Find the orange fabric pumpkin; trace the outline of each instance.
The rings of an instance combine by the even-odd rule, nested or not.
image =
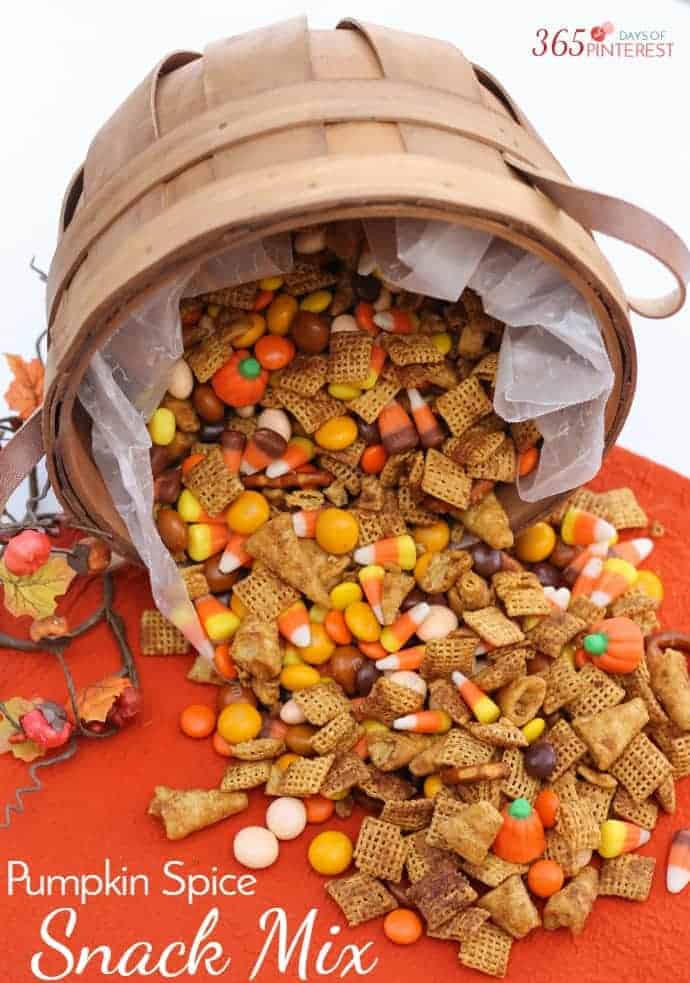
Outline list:
[[[212,377],[211,384],[217,396],[225,403],[233,407],[241,407],[250,406],[258,402],[263,396],[268,382],[269,374],[247,350],[243,349],[235,352],[232,356]]]
[[[603,671],[619,674],[628,674],[633,672],[640,664],[644,651],[644,639],[640,627],[628,617],[617,617],[603,620],[592,625],[590,632],[584,637],[582,653],[578,653],[578,662],[590,661]]]
[[[543,854],[546,846],[544,828],[540,817],[525,798],[517,798],[502,810],[503,823],[492,846],[493,852],[500,858],[511,863],[529,863]]]

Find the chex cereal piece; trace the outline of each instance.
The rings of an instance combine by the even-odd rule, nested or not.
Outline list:
[[[449,599],[453,607],[453,597],[457,602],[456,613],[479,610],[491,605],[493,598],[488,584],[486,580],[470,569],[462,574],[450,590]]]
[[[281,371],[278,393],[282,402],[281,390],[288,390],[304,397],[314,396],[327,383],[328,359],[322,355],[298,355],[290,364]]]
[[[268,780],[272,764],[268,761],[248,761],[240,764],[232,764],[227,768],[222,780],[220,787],[222,791],[237,791],[251,789],[263,784]]]
[[[462,870],[471,878],[489,887],[494,888],[501,884],[510,877],[527,873],[529,865],[510,863],[489,852],[482,864],[474,864],[464,860],[461,864]]]
[[[461,943],[458,959],[466,968],[475,969],[485,974],[499,978],[505,978],[507,972],[510,953],[513,942],[511,936],[492,924],[486,923],[480,927],[476,933]]]
[[[604,710],[592,716],[575,718],[572,722],[573,729],[587,746],[596,766],[603,771],[609,770],[647,723],[649,718],[644,702],[639,697],[629,701]]]
[[[384,771],[393,771],[408,764],[421,752],[433,744],[433,738],[430,736],[404,732],[399,732],[387,730],[370,733],[367,737],[367,743],[369,754],[369,760],[378,768]]]
[[[565,802],[560,804],[555,830],[568,844],[574,850],[594,850],[598,848],[600,840],[600,828],[592,813],[590,806],[585,799],[580,799],[576,802]]]
[[[450,941],[464,942],[473,937],[490,917],[489,912],[477,907],[470,906],[455,915],[436,929],[427,928],[426,935],[432,938]]]
[[[633,491],[629,488],[620,488],[603,493],[602,497],[611,522],[617,530],[643,527],[648,525],[648,519],[646,514],[639,504]]]
[[[196,564],[185,568],[178,568],[188,594],[191,601],[207,595],[210,591],[208,582],[203,572],[203,564]]]
[[[451,438],[444,447],[444,451],[458,464],[467,465],[479,465],[490,459],[498,450],[505,441],[505,435],[499,431],[487,432],[480,428],[472,428],[459,436]]]
[[[544,591],[541,587],[513,591],[505,596],[504,604],[506,613],[509,617],[519,617],[549,615],[552,610]]]
[[[524,638],[524,634],[516,624],[508,619],[497,607],[487,607],[476,611],[467,611],[463,613],[463,619],[468,626],[479,635],[481,639],[497,647],[502,647],[521,642]]]
[[[578,791],[578,787],[579,783],[577,777],[576,767],[569,767],[565,772],[556,779],[551,782],[551,787],[557,794],[561,802],[577,802],[579,798]]]
[[[673,737],[669,744],[668,756],[672,765],[674,778],[678,780],[690,774],[690,734]]]
[[[650,723],[655,729],[655,740],[658,733],[662,733],[670,723],[669,719],[651,686],[648,668],[644,659],[633,673],[626,674],[621,681],[629,698],[638,697],[643,700],[648,712]],[[662,748],[666,754],[666,749]]]
[[[505,795],[512,799],[519,798],[524,798],[533,803],[539,791],[540,785],[539,780],[529,775],[524,767],[524,756],[518,748],[505,748],[502,757],[502,763],[509,768],[509,774],[501,781],[501,788]]]
[[[253,310],[258,286],[257,282],[247,282],[235,286],[229,287],[216,291],[210,293],[204,298],[208,304],[214,304],[223,307],[235,308],[248,311]]]
[[[489,911],[493,922],[514,938],[521,939],[535,928],[540,926],[541,920],[521,877],[515,873],[479,899],[478,906]]]
[[[409,487],[409,483],[398,487],[398,507],[401,514],[407,523],[414,525],[427,526],[434,525],[438,520],[438,515],[422,507],[417,501],[418,496],[416,491]]]
[[[488,665],[478,673],[473,676],[473,682],[481,689],[487,692],[493,692],[525,674],[526,670],[526,656],[534,653],[528,647],[509,646],[502,650],[496,650],[491,654],[498,657],[492,659]]]
[[[396,774],[384,772],[375,767],[370,765],[368,769],[368,776],[366,780],[358,783],[360,788],[370,797],[384,802],[408,800],[416,794],[416,787],[410,782]]]
[[[407,336],[393,335],[389,336],[386,347],[389,356],[393,364],[397,366],[405,366],[413,364],[431,364],[443,362],[444,356],[428,335],[416,334]]]
[[[454,851],[464,859],[477,864],[483,863],[503,821],[501,814],[487,801],[481,801],[468,805],[460,803],[460,809],[445,817],[449,807],[437,802],[427,839],[430,845],[443,846]]]
[[[328,882],[325,890],[340,908],[345,916],[348,926],[353,927],[367,921],[381,916],[397,908],[397,901],[379,880],[360,871],[350,877]]]
[[[347,495],[336,502],[333,496],[335,487],[340,487],[354,495],[358,494],[361,488],[360,478],[355,468],[338,459],[332,455],[319,455],[317,459],[318,466],[332,475],[334,480],[332,485],[325,489],[325,496],[339,507],[347,504]]]
[[[294,263],[291,273],[284,275],[285,291],[294,296],[300,296],[333,285],[337,282],[337,276],[326,268],[322,267],[316,263],[305,260],[298,260]]]
[[[457,786],[454,792],[460,800],[468,805],[486,801],[499,811],[503,800],[503,795],[501,787],[501,778],[492,780],[483,780]],[[491,765],[485,766],[470,766],[476,769],[491,767]],[[495,762],[499,767],[503,770],[501,762]]]
[[[468,508],[462,515],[462,520],[467,532],[476,535],[494,549],[508,549],[514,544],[514,537],[507,514],[495,494],[491,491],[479,503]]]
[[[549,730],[547,739],[554,747],[557,759],[555,768],[551,776],[551,781],[554,782],[569,769],[571,765],[580,760],[587,753],[587,747],[565,720],[560,720]]]
[[[205,383],[231,358],[233,350],[231,344],[227,341],[223,341],[218,335],[213,335],[202,340],[198,346],[186,353],[185,358],[195,377],[201,383]]]
[[[611,521],[612,519],[607,500],[607,493],[598,493],[586,488],[580,488],[575,491],[570,499],[567,507],[571,507],[581,509],[601,518]]]
[[[493,407],[477,378],[470,377],[445,393],[436,400],[436,408],[448,425],[453,434],[458,435],[464,432],[478,420],[492,412]]]
[[[615,791],[618,787],[618,783],[616,779],[607,772],[600,772],[583,763],[576,765],[576,773],[578,777],[583,779],[585,783],[609,790]]]
[[[576,699],[569,704],[568,709],[573,717],[591,716],[601,711],[619,704],[625,697],[625,691],[610,674],[604,672],[591,663],[587,663],[577,674],[580,681],[580,692]]]
[[[381,411],[398,393],[400,386],[397,382],[384,380],[379,382],[371,389],[366,391],[348,404],[349,410],[355,413],[367,422],[372,423],[377,419]]]
[[[225,464],[222,453],[219,447],[214,447],[184,476],[184,483],[193,493],[203,508],[211,515],[216,515],[223,511],[243,490],[243,485],[238,476],[231,473]]]
[[[359,719],[374,719],[390,726],[396,718],[417,712],[423,706],[424,696],[418,692],[393,682],[385,677],[379,677],[369,693],[356,708],[356,712]]]
[[[672,765],[664,755],[649,739],[643,732],[634,738],[625,751],[610,768],[611,772],[627,790],[635,801],[642,802],[652,794],[672,771]]]
[[[593,603],[590,598],[584,595],[580,595],[570,602],[568,609],[571,614],[585,622],[585,625],[588,627],[605,617],[605,609]]]
[[[498,353],[492,352],[481,358],[479,362],[473,367],[471,374],[483,381],[488,382],[493,385],[496,377],[498,366]]]
[[[648,898],[651,888],[656,862],[654,857],[644,857],[633,853],[629,853],[603,862],[599,880],[599,896],[613,896],[638,901],[644,901]]]
[[[581,934],[598,893],[599,875],[594,867],[586,866],[563,888],[549,898],[543,912],[543,926],[548,931],[553,931],[559,928],[569,928],[573,934]]]
[[[400,828],[390,823],[368,816],[362,822],[353,856],[358,869],[377,877],[398,883],[402,876],[406,852],[406,845]]]
[[[465,731],[458,728],[453,728],[448,733],[445,738],[441,749],[437,755],[437,763],[442,766],[454,766],[461,767],[486,763],[493,757],[494,749],[478,740]]]
[[[457,670],[469,677],[473,675],[475,667],[474,653],[477,646],[477,641],[475,637],[454,632],[442,639],[435,639],[426,643],[425,657],[419,669],[420,675],[426,679],[432,679],[444,676],[450,676],[452,672]]]
[[[569,612],[555,611],[547,617],[543,618],[537,626],[528,631],[528,637],[537,650],[554,659],[559,656],[564,646],[570,642],[575,636],[587,627],[584,621]]]
[[[633,823],[645,829],[652,830],[656,826],[659,810],[657,804],[650,798],[637,803],[624,788],[618,788],[615,794],[611,806],[613,813],[618,817]]]
[[[588,851],[583,852],[576,850],[559,834],[552,830],[546,830],[546,843],[545,858],[556,862],[561,866],[566,877],[575,877],[589,861],[590,856]]]
[[[523,421],[510,424],[510,431],[518,452],[520,453],[536,445],[541,438],[541,434],[535,421]]]
[[[549,668],[543,675],[546,682],[546,693],[543,704],[543,710],[546,714],[550,714],[573,702],[578,697],[583,685],[580,673],[576,672],[568,656],[561,656],[553,661]]]
[[[333,681],[329,680],[294,692],[293,698],[304,714],[309,723],[319,726],[326,724],[343,712],[350,710],[350,702],[340,686]]]
[[[514,748],[527,747],[528,742],[522,731],[506,718],[501,717],[497,722],[491,724],[471,723],[467,725],[468,732],[478,740],[493,747],[506,748]]]
[[[261,761],[274,758],[282,753],[285,749],[285,744],[281,739],[275,738],[259,738],[242,742],[233,745],[233,757],[237,758],[244,761]]]
[[[470,905],[478,896],[465,876],[458,871],[445,871],[433,871],[413,884],[406,892],[407,899],[419,909],[427,924],[432,929],[440,927],[461,909]]]
[[[358,755],[348,752],[336,754],[334,762],[328,774],[321,787],[321,794],[327,797],[332,798],[351,789],[362,782],[366,782],[369,777],[369,771],[366,765]]]
[[[424,475],[422,481],[422,488],[428,494],[459,509],[466,509],[470,503],[471,480],[461,467],[435,449],[431,448],[426,452]]]
[[[391,625],[399,615],[401,605],[403,601],[413,588],[415,584],[414,577],[401,571],[393,570],[387,570],[384,575],[383,586],[383,595],[381,605],[384,625]]]
[[[359,529],[358,546],[366,546],[379,540],[385,538],[383,517],[379,514],[368,510],[354,509],[353,514],[357,520]]]
[[[418,586],[426,593],[443,593],[450,589],[462,575],[470,570],[472,563],[471,555],[466,550],[456,550],[447,549],[440,551],[432,552],[430,562],[419,578]]]
[[[498,691],[497,702],[503,716],[507,718],[518,727],[522,727],[536,715],[540,709],[546,693],[546,682],[539,674],[528,674],[515,679]]]
[[[455,724],[462,724],[468,722],[471,718],[471,713],[467,705],[460,695],[456,687],[448,679],[438,679],[430,681],[428,689],[430,709],[441,709],[448,713]]]
[[[267,620],[275,620],[288,607],[299,599],[300,595],[295,589],[286,583],[262,562],[257,560],[254,564],[249,575],[237,583],[233,589],[235,594],[249,610]]]
[[[427,843],[427,834],[426,829],[405,837],[406,851],[405,868],[411,884],[421,880],[432,872],[453,871],[458,869],[459,859],[456,855],[446,850],[431,846]]]
[[[496,451],[488,458],[480,463],[472,463],[467,465],[467,472],[470,477],[477,479],[486,479],[501,482],[514,482],[517,476],[517,457],[514,442],[509,438],[505,438]]]
[[[348,332],[331,336],[328,359],[327,379],[329,383],[343,384],[354,383],[365,379],[369,371],[373,342],[373,338],[366,334]]]
[[[324,423],[342,412],[342,404],[328,395],[324,392],[318,392],[313,396],[307,397],[281,387],[279,393],[285,408],[296,418],[307,434],[312,434]]]
[[[672,774],[669,774],[655,791],[655,795],[663,811],[669,814],[673,814],[676,810],[677,801],[676,800],[676,791],[675,782]]]
[[[311,746],[316,753],[322,755],[336,750],[345,751],[349,750],[356,744],[360,734],[360,729],[357,723],[349,712],[343,712],[334,718],[318,730],[311,738]]]
[[[615,793],[615,788],[605,788],[585,781],[578,783],[578,794],[588,805],[592,816],[598,828],[608,817],[611,803]]]
[[[286,796],[305,797],[319,793],[335,758],[333,753],[322,757],[312,758],[299,758],[291,763],[283,774],[280,786],[280,794]]]
[[[148,656],[186,654],[191,646],[188,641],[178,628],[174,625],[156,609],[150,609],[142,612],[140,642],[142,654]]]
[[[429,825],[434,809],[433,799],[422,798],[403,801],[386,802],[380,815],[381,820],[394,824],[405,830],[414,831],[423,829]]]
[[[493,575],[491,579],[493,586],[498,597],[503,601],[511,594],[517,591],[541,588],[541,584],[535,574],[530,571],[501,571]]]
[[[333,451],[326,455],[322,455],[329,460],[340,463],[345,465],[349,468],[356,468],[358,464],[366,445],[363,440],[356,440],[347,448],[340,451]]]

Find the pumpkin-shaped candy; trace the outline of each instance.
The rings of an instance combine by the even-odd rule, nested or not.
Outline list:
[[[545,837],[543,824],[538,814],[526,799],[518,798],[502,810],[503,823],[492,846],[492,851],[500,858],[510,863],[522,864],[531,862],[542,855],[545,849]]]
[[[243,349],[235,352],[232,356],[212,377],[211,384],[217,396],[226,404],[236,408],[250,406],[258,402],[263,396],[268,382],[269,374],[249,352]]]
[[[592,625],[590,633],[585,636],[583,643],[583,652],[580,661],[590,661],[599,668],[609,673],[624,674],[632,673],[640,664],[644,651],[644,641],[641,628],[628,617],[617,617],[603,620]]]

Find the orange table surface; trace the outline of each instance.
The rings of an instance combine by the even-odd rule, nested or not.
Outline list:
[[[207,912],[216,905],[221,916],[211,938],[221,943],[232,963],[219,979],[264,981],[332,978],[359,979],[345,946],[365,947],[360,966],[369,980],[479,981],[480,975],[459,965],[456,944],[426,938],[410,947],[395,947],[383,937],[380,918],[350,931],[305,858],[310,840],[325,827],[309,826],[299,839],[282,845],[279,861],[270,869],[257,872],[253,896],[201,897],[189,906],[183,897],[164,897],[160,892],[177,884],[163,875],[163,865],[170,860],[183,861],[182,874],[245,873],[231,856],[232,835],[244,825],[263,823],[267,800],[259,791],[250,793],[250,810],[175,844],[166,841],[159,823],[145,814],[154,786],[215,787],[226,766],[207,741],[193,741],[180,734],[177,721],[180,710],[191,702],[214,703],[215,689],[186,681],[187,657],[137,658],[146,700],[141,722],[109,741],[83,741],[74,759],[41,772],[45,790],[26,799],[26,813],[13,818],[11,829],[0,831],[0,964],[7,983],[20,983],[39,978],[31,969],[32,956],[43,949],[47,954],[38,967],[45,977],[94,980],[126,978],[102,974],[98,960],[81,975],[60,976],[69,965],[67,954],[51,951],[39,935],[43,919],[57,908],[73,907],[77,913],[71,940],[64,939],[67,915],[54,916],[52,936],[78,956],[81,947],[110,946],[114,963],[132,943],[150,942],[155,958],[173,941],[191,944]],[[643,904],[608,898],[598,899],[581,937],[538,930],[513,946],[507,979],[528,983],[687,980],[690,975],[690,890],[674,898],[665,889],[666,858],[672,831],[690,823],[690,780],[680,782],[676,815],[662,816],[643,854],[658,858],[650,901]],[[667,592],[660,615],[664,627],[690,631],[690,481],[654,463],[616,447],[592,485],[597,490],[629,485],[650,515],[667,528],[644,567],[662,574]],[[130,873],[149,875],[149,896],[93,898],[83,906],[73,897],[7,896],[7,862],[26,861],[36,892],[40,875],[102,873],[106,857],[116,874],[124,864]],[[65,699],[63,677],[51,657],[0,650],[0,694]],[[100,628],[70,649],[69,660],[79,685],[91,682],[117,667],[117,656],[105,628]],[[255,966],[276,915],[260,916],[269,909],[283,908],[290,938],[314,908],[311,945],[305,949],[301,976],[297,954],[287,966],[278,966],[276,936],[260,966]],[[126,618],[137,655],[139,613],[151,603],[145,574],[130,567],[117,577],[116,609]],[[96,605],[100,583],[77,579],[59,609],[74,624]],[[0,761],[0,804],[11,800],[14,788],[26,780],[27,766],[5,755]],[[0,629],[15,634],[28,630],[28,618],[17,623],[0,608]],[[355,835],[362,817],[358,809],[349,821],[334,820],[327,825]],[[178,979],[214,979],[203,969]],[[317,962],[322,945],[330,941],[332,948]],[[158,970],[147,978],[165,979]],[[185,960],[171,961],[173,971]]]

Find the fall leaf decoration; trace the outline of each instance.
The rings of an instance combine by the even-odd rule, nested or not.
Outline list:
[[[5,358],[14,377],[4,395],[7,405],[23,420],[27,420],[35,410],[42,404],[44,383],[44,368],[38,357],[28,361],[21,356],[6,353]]]
[[[10,738],[17,736],[17,731],[5,715],[0,713],[0,755],[10,751],[14,757],[25,762],[29,763],[45,755],[46,749],[40,746],[33,741],[27,739],[20,742],[11,742]],[[33,710],[44,701],[40,698],[29,700],[19,697],[14,697],[4,702],[8,712],[16,720]]]
[[[86,687],[77,694],[76,704],[80,718],[84,723],[105,722],[111,710],[123,692],[131,686],[130,680],[124,677],[112,675]]]
[[[58,556],[51,558],[33,573],[21,576],[14,575],[7,568],[4,561],[0,560],[0,581],[4,586],[4,604],[7,610],[16,617],[27,615],[35,619],[45,618],[54,613],[57,605],[56,598],[64,594],[76,574],[70,567],[64,557]]]

